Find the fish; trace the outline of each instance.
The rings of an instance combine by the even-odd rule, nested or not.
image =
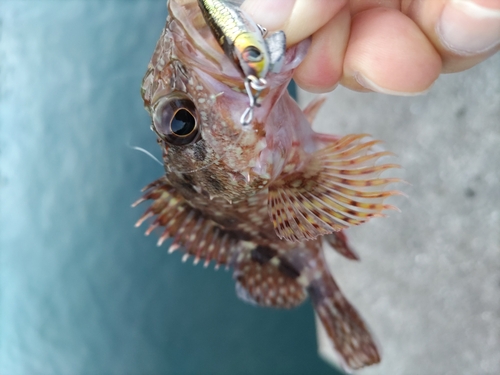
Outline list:
[[[205,267],[212,263],[232,270],[238,297],[251,304],[264,307],[289,309],[302,304],[308,297],[335,350],[344,369],[351,370],[378,363],[381,359],[379,348],[367,325],[343,294],[332,276],[325,259],[326,244],[351,261],[360,259],[348,242],[343,230],[386,215],[386,210],[398,209],[384,201],[400,192],[387,187],[400,179],[380,176],[384,171],[400,167],[392,163],[379,164],[379,159],[393,154],[378,148],[380,142],[365,134],[353,134],[342,136],[316,133],[311,125],[325,99],[321,96],[302,110],[286,90],[295,69],[303,59],[310,45],[308,39],[286,49],[280,71],[266,73],[267,84],[256,100],[252,119],[246,126],[241,123],[241,115],[249,105],[244,76],[233,59],[228,57],[205,18],[197,0],[169,0],[166,25],[156,46],[142,83],[141,92],[145,107],[152,119],[151,126],[162,152],[165,174],[145,187],[143,195],[133,206],[146,201],[150,204],[135,226],[150,222],[145,234],[159,231],[159,247],[169,239],[168,253],[181,250],[184,262],[191,256],[195,265],[202,261]],[[238,8],[242,1],[232,0],[226,3]]]

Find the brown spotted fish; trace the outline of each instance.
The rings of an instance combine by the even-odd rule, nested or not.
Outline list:
[[[241,73],[225,54],[203,17],[197,0],[170,0],[166,26],[159,40],[143,81],[142,96],[163,153],[165,175],[145,188],[145,194],[136,204],[148,200],[153,201],[136,225],[152,218],[147,234],[157,228],[161,229],[159,244],[172,237],[169,253],[178,250],[185,253],[184,260],[193,255],[195,264],[202,260],[207,267],[210,262],[232,268],[238,297],[257,305],[278,308],[290,308],[300,305],[308,295],[345,369],[357,369],[380,361],[379,351],[363,320],[339,289],[326,265],[322,238],[346,258],[358,259],[347,243],[342,230],[383,215],[383,210],[395,208],[384,203],[384,199],[398,192],[385,190],[385,186],[398,180],[379,177],[382,172],[398,165],[375,163],[382,157],[391,153],[372,149],[378,143],[363,134],[340,137],[316,133],[310,126],[323,100],[314,101],[303,112],[286,91],[293,72],[305,56],[310,42],[306,41],[287,49],[280,72],[267,72],[267,84],[258,97],[251,122],[245,126],[240,122],[241,115],[248,107],[248,98]]]

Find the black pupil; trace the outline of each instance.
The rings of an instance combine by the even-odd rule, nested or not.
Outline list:
[[[179,136],[187,136],[192,132],[195,127],[195,120],[192,114],[188,111],[184,109],[179,109],[176,113],[174,117],[171,122],[171,129],[173,133]]]

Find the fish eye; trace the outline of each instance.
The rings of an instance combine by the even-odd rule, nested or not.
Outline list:
[[[253,46],[247,46],[243,52],[243,57],[245,61],[252,62],[257,62],[261,61],[263,57],[261,52],[257,47]]]
[[[196,120],[192,114],[187,110],[181,107],[174,115],[171,121],[170,126],[172,133],[180,137],[185,137],[190,135],[195,130],[196,126]]]
[[[154,112],[153,122],[156,133],[167,142],[173,145],[182,146],[197,142],[200,138],[200,130],[197,110],[192,100],[183,94],[179,93],[175,93],[159,101]]]

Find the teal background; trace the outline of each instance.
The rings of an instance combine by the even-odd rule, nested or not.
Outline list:
[[[131,209],[130,204],[138,198],[142,187],[162,175],[161,166],[130,146],[139,146],[160,155],[139,95],[140,82],[166,18],[165,1],[1,1],[0,12],[0,374],[336,374],[317,354],[313,312],[309,303],[293,311],[276,311],[252,307],[236,299],[231,274],[181,263],[179,254],[167,255],[166,246],[156,248],[156,236],[146,237],[132,226],[146,207]]]

